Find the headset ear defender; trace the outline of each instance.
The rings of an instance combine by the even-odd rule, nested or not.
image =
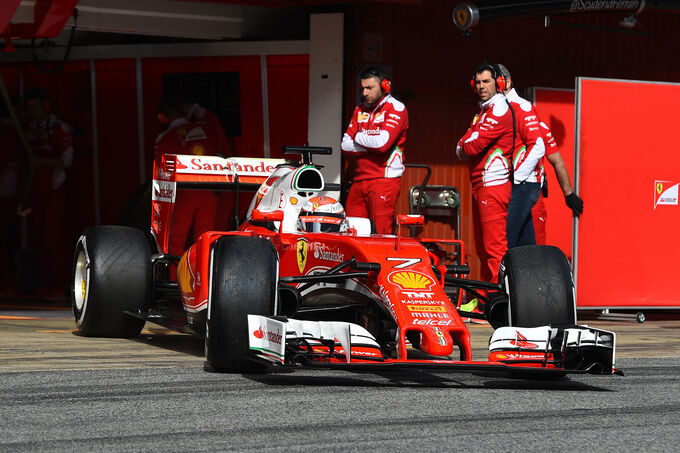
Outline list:
[[[381,81],[381,89],[383,94],[387,94],[391,92],[391,87],[392,85],[390,80],[386,78],[383,78]]]
[[[506,81],[505,76],[501,75],[498,75],[500,76],[496,77],[496,84],[500,92],[505,92],[506,86]]]

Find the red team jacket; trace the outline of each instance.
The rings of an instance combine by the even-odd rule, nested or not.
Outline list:
[[[224,157],[232,157],[233,154],[221,124],[215,114],[211,111],[203,107],[196,103],[194,103],[187,112],[186,116],[187,120],[193,123],[199,124],[204,127],[205,133],[212,142],[212,146],[216,153]]]
[[[208,136],[202,124],[198,123],[193,123],[182,117],[174,120],[169,124],[168,128],[157,137],[155,145],[155,159],[159,160],[160,156],[166,154],[183,154],[206,155],[217,155],[214,143]]]
[[[464,154],[470,158],[469,162],[471,183],[473,190],[481,186],[492,186],[504,184],[509,181],[510,162],[512,158],[513,130],[513,117],[505,97],[499,93],[483,103],[480,113],[475,116],[466,134],[459,140],[456,150],[458,157],[462,159]]]
[[[387,93],[377,105],[369,107],[362,103],[355,108],[349,125],[343,137],[341,148],[347,156],[357,156],[354,172],[354,181],[382,178],[399,178],[404,170],[404,147],[408,125],[408,115],[405,105]]]

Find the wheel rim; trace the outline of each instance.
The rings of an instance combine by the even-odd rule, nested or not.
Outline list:
[[[73,290],[73,294],[75,307],[78,312],[82,313],[86,305],[89,279],[89,271],[90,263],[84,245],[84,239],[81,238],[81,246],[76,261],[74,273]]]

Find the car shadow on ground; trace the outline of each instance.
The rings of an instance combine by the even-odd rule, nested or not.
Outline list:
[[[189,334],[183,334],[160,328],[150,328],[143,331],[139,336],[130,340],[140,343],[168,350],[175,352],[188,354],[197,357],[204,357],[204,343],[203,339],[195,337]]]
[[[288,386],[351,387],[398,387],[439,388],[492,389],[521,390],[578,391],[601,392],[609,392],[613,390],[580,382],[577,378],[563,377],[552,379],[524,379],[477,373],[443,372],[435,373],[417,370],[364,373],[340,372],[331,370],[315,371],[315,375],[310,376],[307,369],[300,372],[286,370],[270,374],[242,375],[247,379],[268,385]]]

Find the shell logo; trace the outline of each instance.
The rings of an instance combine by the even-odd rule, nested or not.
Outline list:
[[[418,272],[410,271],[399,271],[389,274],[388,281],[397,285],[402,289],[412,290],[425,289],[431,288],[436,282],[428,276]]]

